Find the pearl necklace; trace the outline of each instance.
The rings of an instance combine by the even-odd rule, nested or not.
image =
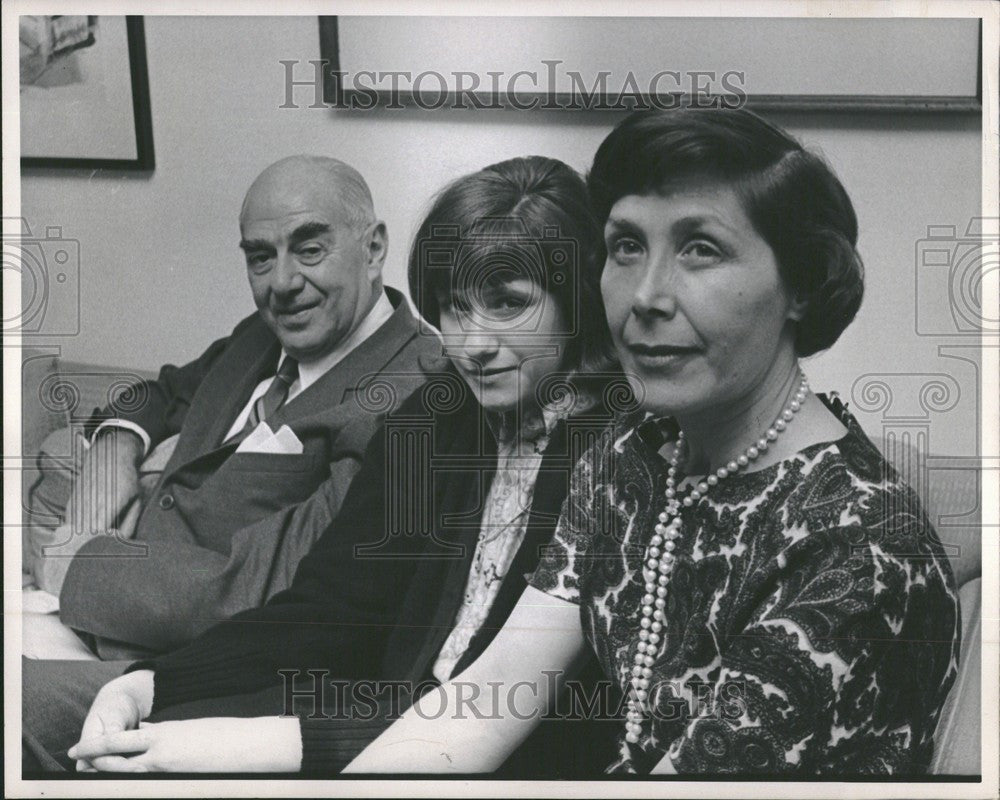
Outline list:
[[[799,387],[792,399],[764,435],[735,459],[711,473],[685,496],[681,497],[677,489],[678,468],[685,444],[683,430],[678,433],[675,450],[669,462],[665,494],[667,501],[665,509],[659,515],[650,543],[645,551],[643,575],[645,582],[645,593],[642,599],[639,639],[631,673],[631,686],[626,717],[626,741],[633,745],[639,742],[654,664],[659,656],[664,625],[667,588],[675,559],[673,552],[681,535],[681,508],[690,508],[722,480],[738,472],[760,456],[779,436],[800,409],[809,391],[808,380],[802,374]]]

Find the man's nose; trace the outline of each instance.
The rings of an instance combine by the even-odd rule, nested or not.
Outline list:
[[[290,252],[279,253],[271,277],[271,289],[277,294],[293,294],[299,292],[304,287],[305,281],[297,261]]]
[[[676,314],[677,306],[676,290],[677,272],[669,257],[665,256],[655,260],[650,259],[635,288],[632,303],[632,313],[641,318],[658,317],[671,318]]]

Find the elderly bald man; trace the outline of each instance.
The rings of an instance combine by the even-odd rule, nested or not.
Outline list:
[[[388,239],[385,224],[377,219],[368,187],[359,172],[336,159],[297,155],[272,164],[252,183],[239,214],[240,240],[256,311],[187,366],[164,366],[157,379],[140,388],[147,400],[142,408],[99,425],[66,503],[66,524],[48,536],[32,568],[40,588],[59,596],[59,617],[100,658],[121,660],[177,647],[217,621],[262,602],[289,585],[297,563],[336,514],[368,442],[391,402],[375,406],[363,389],[378,374],[388,375],[400,402],[424,380],[422,368],[441,353],[438,339],[421,334],[402,294],[381,284]],[[176,435],[176,445],[153,492],[145,500],[131,539],[113,530],[137,500],[139,465],[148,452]]]

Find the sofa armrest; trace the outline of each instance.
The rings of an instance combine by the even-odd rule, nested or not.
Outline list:
[[[61,393],[55,384],[58,362],[54,354],[28,348],[24,352],[22,358],[21,385],[22,425],[22,456],[31,457],[38,453],[42,443],[49,434],[68,423],[68,415],[60,400]]]
[[[935,732],[935,745],[930,773],[942,775],[981,775],[981,671],[982,643],[981,598],[982,580],[979,578],[966,583],[959,590],[959,599],[962,616],[962,643],[957,677],[945,704]]]
[[[33,525],[54,526],[59,522],[48,509],[39,509],[32,499],[32,492],[43,476],[43,472],[73,460],[72,437],[68,435],[53,438],[53,434],[67,428],[77,428],[98,409],[107,406],[130,384],[139,380],[156,378],[150,371],[109,367],[59,360],[53,353],[29,348],[22,353],[22,453],[21,468],[22,492],[22,535],[23,571],[29,570],[32,554],[31,529]],[[41,454],[47,446],[49,451],[44,459]],[[67,494],[60,489],[57,494]]]

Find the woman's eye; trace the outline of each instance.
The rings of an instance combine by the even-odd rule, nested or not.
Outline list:
[[[686,245],[681,252],[681,257],[691,262],[702,264],[703,263],[714,263],[722,258],[720,250],[709,242],[701,241],[695,241]]]
[[[642,247],[639,242],[631,238],[623,237],[613,241],[608,249],[611,256],[619,263],[628,263],[635,260],[642,252]]]

